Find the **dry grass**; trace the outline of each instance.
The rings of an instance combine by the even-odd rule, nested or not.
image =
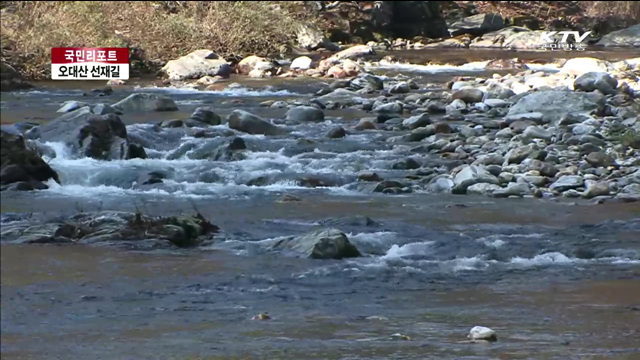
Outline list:
[[[208,2],[173,1],[117,2],[102,1],[72,2],[56,1],[52,2],[2,2],[1,26],[3,59],[12,64],[23,74],[31,78],[46,78],[50,72],[50,47],[120,47],[129,46],[142,49],[147,60],[167,60],[184,55],[193,50],[204,48],[210,49],[223,56],[276,53],[280,46],[295,39],[296,29],[302,22],[311,22],[301,2],[256,2],[234,1]]]
[[[585,11],[585,15],[597,18],[616,18],[628,21],[630,24],[639,23],[640,21],[640,2],[630,1],[585,1],[580,4]]]

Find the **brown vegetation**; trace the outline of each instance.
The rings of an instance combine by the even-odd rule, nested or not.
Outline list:
[[[297,25],[309,21],[301,3],[280,1],[266,2],[226,1],[216,2],[161,1],[127,2],[89,1],[85,2],[52,2],[3,2],[1,23],[2,39],[2,60],[14,65],[18,71],[30,78],[45,78],[49,70],[51,47],[133,47],[144,50],[138,55],[148,60],[171,59],[201,48],[211,49],[225,57],[252,53],[267,54],[277,52],[280,46],[295,39]]]
[[[133,49],[132,62],[134,69],[155,70],[161,63],[201,48],[211,49],[226,58],[257,54],[263,56],[277,54],[283,44],[294,45],[297,27],[302,24],[317,23],[324,29],[330,28],[330,24],[309,7],[318,2],[288,1],[200,1],[150,1],[128,2],[90,1],[57,1],[47,2],[25,1],[5,1],[0,4],[1,12],[1,60],[26,77],[32,79],[48,78],[50,69],[50,47],[129,47]],[[497,12],[508,18],[527,16],[539,19],[542,27],[564,26],[592,30],[599,35],[640,22],[640,3],[631,1],[441,1],[441,6],[446,16],[453,9],[463,16],[474,13]]]

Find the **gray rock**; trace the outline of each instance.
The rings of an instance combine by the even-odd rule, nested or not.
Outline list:
[[[329,138],[335,139],[338,138],[342,138],[346,136],[346,132],[344,128],[340,126],[335,126],[337,127],[334,127],[328,131],[327,136]]]
[[[389,88],[389,93],[394,94],[400,94],[409,93],[411,89],[409,85],[405,82],[401,82]]]
[[[548,142],[552,140],[553,136],[554,135],[550,132],[538,126],[529,126],[524,130],[523,134],[523,138],[531,140],[532,139],[542,139]]]
[[[473,88],[473,84],[471,82],[463,81],[457,81],[452,84],[451,89],[452,91],[456,91],[465,88]]]
[[[574,82],[574,89],[582,91],[591,92],[597,90],[606,95],[610,95],[615,94],[618,83],[616,79],[611,77],[608,73],[604,72],[588,72],[578,77]]]
[[[591,152],[584,158],[588,163],[595,167],[608,167],[614,165],[614,159],[609,155],[603,152]]]
[[[369,74],[363,74],[353,79],[350,83],[350,87],[356,90],[364,89],[379,90],[383,90],[384,86],[383,80],[376,76]]]
[[[468,34],[476,36],[502,29],[505,25],[504,19],[498,14],[488,13],[490,14],[479,14],[467,17],[455,22],[449,26],[449,30],[452,37],[464,34]]]
[[[478,156],[474,164],[487,165],[502,165],[504,162],[504,157],[501,155],[497,153],[493,153],[489,154],[483,155]]]
[[[547,185],[549,181],[549,178],[543,176],[527,175],[526,175],[522,177],[528,183],[537,187],[543,187]]]
[[[583,186],[584,180],[582,176],[576,175],[566,175],[562,176],[552,184],[551,183],[550,189],[555,191],[564,192],[571,189],[575,189]]]
[[[525,167],[527,171],[536,171],[543,176],[550,177],[552,178],[556,176],[559,171],[552,163],[546,162],[534,159],[525,159],[522,163]]]
[[[508,116],[537,112],[544,114],[544,122],[549,122],[555,125],[568,113],[581,113],[586,115],[603,110],[605,105],[605,98],[602,94],[594,93],[587,93],[553,90],[532,93],[525,96],[521,99],[509,109]]]
[[[455,186],[452,191],[455,194],[462,194],[466,193],[468,187],[480,183],[486,183],[498,185],[499,183],[498,179],[494,175],[490,174],[487,170],[482,167],[475,165],[468,165],[463,168],[454,178]]]
[[[373,111],[379,113],[393,114],[402,113],[403,107],[402,103],[398,101],[388,103],[384,103],[377,101],[376,101],[373,106]]]
[[[467,194],[487,195],[492,193],[498,190],[499,190],[503,189],[498,185],[487,183],[478,183],[473,185],[472,185],[467,188]]]
[[[30,190],[48,188],[41,182],[45,182],[53,178],[58,184],[60,181],[58,175],[38,154],[35,150],[30,148],[24,138],[21,134],[9,133],[4,131],[0,131],[0,185],[4,185],[21,183],[20,185],[16,185],[15,190]]]
[[[569,113],[564,115],[563,116],[558,124],[558,125],[563,126],[567,126],[575,124],[578,124],[589,120],[594,118],[588,115],[577,113]]]
[[[358,249],[352,244],[344,233],[334,228],[327,228],[313,231],[303,235],[280,239],[269,247],[274,250],[288,250],[308,258],[315,259],[338,259],[358,257],[361,255]]]
[[[296,34],[298,45],[302,48],[310,51],[319,49],[320,48],[324,48],[330,51],[338,51],[342,50],[341,47],[327,39],[324,35],[322,31],[315,27],[307,24],[302,26],[298,28]]]
[[[89,104],[85,102],[75,101],[76,100],[72,100],[64,103],[64,104],[61,108],[56,111],[58,113],[65,113],[76,110],[82,107],[89,106]]]
[[[324,120],[325,116],[322,110],[309,106],[298,106],[292,108],[287,111],[286,115],[286,120],[298,123],[313,122],[320,122]]]
[[[209,50],[202,49],[194,51],[187,55],[174,60],[168,61],[161,71],[168,75],[169,80],[174,80],[199,79],[205,76],[221,76],[227,78],[232,73],[232,69],[228,63],[216,54]]]
[[[286,129],[279,127],[268,122],[255,115],[243,110],[235,110],[228,116],[228,122],[229,128],[251,134],[278,135],[287,133]]]
[[[206,107],[197,107],[190,117],[190,119],[194,120],[200,123],[213,126],[220,125],[222,121],[221,117],[214,112],[212,108]]]
[[[117,114],[118,112],[117,110],[110,105],[102,103],[99,103],[92,106],[91,111],[95,114],[99,115],[112,114]]]
[[[439,176],[433,179],[427,187],[427,191],[434,193],[450,193],[455,185],[454,181],[447,176],[449,175],[442,175],[444,176]]]
[[[503,100],[508,99],[516,95],[514,91],[500,84],[493,84],[488,87],[487,92],[487,99],[498,99]]]
[[[411,130],[429,125],[430,123],[431,125],[431,120],[428,114],[424,113],[422,114],[413,116],[403,120],[402,125],[407,128]]]
[[[589,181],[585,181],[586,189],[581,196],[587,199],[591,199],[598,196],[605,196],[610,194],[610,185],[606,182]]]
[[[543,124],[544,114],[540,112],[526,112],[524,113],[520,113],[516,114],[508,115],[504,119],[507,124],[510,124],[517,121],[530,121],[537,124]]]
[[[572,133],[579,136],[593,133],[595,131],[595,127],[590,125],[580,124],[578,124],[572,128]]]
[[[447,114],[452,113],[458,112],[461,110],[466,109],[467,105],[466,104],[463,100],[459,99],[455,99],[448,105],[446,105],[446,110]]]
[[[377,129],[376,124],[371,121],[365,118],[363,118],[355,125],[354,129],[359,131],[366,130],[373,130]]]
[[[507,164],[519,164],[531,154],[535,149],[530,145],[520,147],[510,150],[505,156]]]
[[[637,24],[624,29],[612,32],[603,36],[600,41],[596,44],[597,46],[610,47],[632,47],[636,48],[640,47],[640,24]]]
[[[345,89],[340,88],[335,90],[332,92],[322,96],[318,97],[316,100],[326,106],[330,103],[338,104],[340,106],[351,106],[357,104],[362,104],[363,100],[358,93]]]
[[[509,126],[509,127],[515,134],[519,134],[523,133],[526,129],[535,124],[533,121],[527,120],[519,120],[512,122]]]
[[[464,104],[472,104],[482,102],[484,94],[481,90],[472,88],[465,88],[457,91],[452,94],[452,100],[460,99],[466,103]]]
[[[114,114],[98,115],[91,113],[90,107],[84,107],[77,110],[67,113],[48,123],[39,126],[40,139],[44,142],[63,142],[79,155],[102,160],[114,160],[129,159],[129,144],[126,127],[119,117]]]
[[[497,190],[492,193],[492,196],[498,198],[504,198],[512,196],[522,197],[526,195],[531,195],[531,190],[527,184],[523,183],[509,183],[506,188]]]
[[[126,112],[158,111],[177,111],[178,108],[173,99],[165,96],[149,93],[135,93],[120,101],[112,105],[112,107],[119,111]]]
[[[496,135],[497,138],[508,139],[510,139],[515,135],[513,131],[509,128],[505,128],[497,132]]]
[[[546,42],[542,39],[543,31],[532,31],[523,27],[511,26],[500,30],[487,33],[474,39],[469,46],[471,48],[493,48],[516,49],[542,49]]]
[[[502,108],[507,107],[511,104],[510,103],[504,100],[500,99],[489,98],[484,100],[484,104],[485,104],[491,108]]]

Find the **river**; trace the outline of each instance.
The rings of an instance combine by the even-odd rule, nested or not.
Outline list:
[[[326,133],[338,123],[348,129],[368,113],[356,109],[325,110],[325,122],[298,125],[287,138],[241,134],[250,149],[246,158],[238,161],[212,161],[195,156],[198,150],[219,144],[216,137],[195,138],[188,128],[170,128],[156,133],[150,123],[189,116],[199,106],[211,106],[223,117],[240,108],[270,119],[282,119],[286,109],[259,106],[265,100],[309,101],[327,79],[231,79],[239,84],[216,92],[157,86],[150,80],[134,81],[107,97],[82,96],[85,91],[99,87],[96,82],[42,82],[33,90],[2,94],[2,122],[26,121],[47,122],[57,117],[56,111],[66,100],[112,103],[136,92],[162,93],[177,101],[179,112],[121,115],[130,136],[144,142],[149,159],[102,161],[71,156],[62,144],[48,144],[57,155],[46,159],[60,176],[61,184],[50,183],[47,191],[1,192],[2,226],[18,219],[68,217],[79,212],[139,210],[150,216],[190,213],[194,207],[224,231],[213,243],[195,249],[169,250],[151,242],[115,242],[109,246],[67,245],[21,245],[2,239],[1,266],[2,308],[1,343],[2,359],[637,359],[640,355],[640,207],[637,203],[608,203],[597,205],[583,199],[496,199],[483,196],[433,194],[418,186],[407,194],[371,193],[356,185],[359,172],[374,172],[384,178],[414,177],[416,170],[395,168],[391,165],[413,154],[411,147],[392,146],[387,131],[351,131],[344,139],[328,139]],[[465,65],[391,66],[372,69],[376,74],[410,76],[422,87],[418,92],[441,91],[452,76],[490,76],[481,63],[492,57],[512,57],[513,52],[447,52],[398,52],[393,55],[422,65],[436,58],[464,58]],[[305,233],[319,226],[333,226],[343,231],[365,256],[346,260],[310,260],[263,252],[258,244],[278,237]],[[470,329],[478,324],[496,330],[498,342],[473,345],[465,340]],[[164,183],[151,187],[137,185],[140,174],[154,171],[165,173]],[[613,61],[633,56],[628,52],[587,53]],[[251,317],[266,311],[272,319],[260,322]],[[517,53],[522,60],[552,56]],[[446,162],[429,158],[430,167],[449,166]],[[223,134],[229,128],[223,124],[207,130]],[[279,202],[285,194],[297,197],[301,201]],[[552,64],[538,67],[553,70]]]

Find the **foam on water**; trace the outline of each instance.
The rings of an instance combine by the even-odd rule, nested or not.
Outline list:
[[[488,247],[499,248],[503,246],[508,243],[503,239],[522,239],[541,238],[545,236],[544,234],[536,233],[530,234],[496,234],[483,237],[476,239],[477,242],[483,244]]]
[[[359,241],[369,243],[384,244],[388,243],[397,239],[397,233],[385,231],[380,232],[362,233],[355,233],[357,234],[349,233],[346,234],[349,239],[356,242]]]
[[[24,90],[16,91],[12,92],[12,95],[17,95],[33,97],[37,97],[41,100],[46,100],[49,99],[43,96],[64,97],[68,97],[73,96],[78,97],[82,97],[85,91],[81,90],[57,89],[50,90],[44,89],[33,89],[31,90]]]
[[[427,241],[425,242],[418,242],[410,243],[400,246],[394,244],[381,259],[389,259],[400,258],[408,256],[422,256],[431,254],[433,251],[432,245],[435,243],[432,241]]]
[[[138,86],[134,88],[140,92],[150,91],[159,92],[164,92],[172,94],[182,94],[186,95],[193,94],[209,94],[233,97],[237,96],[252,97],[283,96],[295,96],[300,94],[286,90],[276,90],[268,87],[258,90],[251,89],[244,87],[229,87],[222,90],[199,90],[195,88],[187,87],[164,87],[150,86],[142,87]]]
[[[549,64],[527,64],[527,67],[532,70],[535,71],[556,72],[560,70],[561,68],[560,66],[556,64],[551,63]]]
[[[585,261],[580,259],[574,258],[570,258],[563,254],[559,252],[550,252],[544,254],[538,255],[532,258],[515,257],[510,260],[510,264],[523,267],[535,267],[539,266],[560,265],[568,265]]]
[[[379,65],[372,65],[368,67],[372,70],[398,70],[410,72],[442,73],[443,72],[469,72],[471,71],[476,72],[484,71],[486,66],[490,61],[472,62],[460,66],[454,65],[439,65],[433,64],[425,65],[394,63],[384,61],[380,61]]]

